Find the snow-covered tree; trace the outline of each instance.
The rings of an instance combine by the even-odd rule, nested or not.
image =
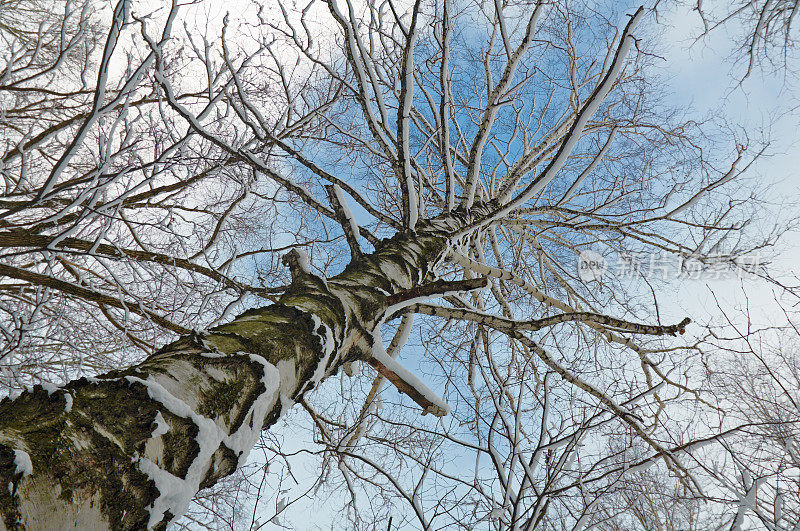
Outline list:
[[[683,528],[699,527],[696,508],[704,489],[686,455],[720,435],[708,422],[690,422],[707,403],[694,361],[698,352],[674,339],[690,321],[662,322],[656,295],[663,268],[741,267],[749,251],[771,243],[748,235],[754,201],[738,180],[759,153],[740,138],[724,154],[702,126],[669,106],[652,69],[643,7],[618,12],[576,2],[546,1],[463,2],[459,0],[278,2],[241,6],[242,14],[223,17],[176,1],[151,13],[152,3],[121,0],[108,9],[98,2],[0,0],[0,148],[3,195],[0,205],[0,376],[9,396],[0,403],[0,486],[0,511],[7,529],[162,529],[185,513],[199,490],[212,487],[243,465],[259,437],[291,409],[304,408],[316,424],[330,489],[340,484],[353,497],[348,519],[370,528],[401,502],[415,527],[565,528],[663,519]],[[653,282],[652,298],[631,287],[628,277],[602,267],[622,257],[629,274]],[[315,399],[310,392],[341,373],[352,374],[337,398]],[[385,381],[412,400],[379,407]],[[425,343],[399,354],[415,330]],[[369,492],[371,510],[359,512],[358,496]]]

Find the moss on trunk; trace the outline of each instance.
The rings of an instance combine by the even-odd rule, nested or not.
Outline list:
[[[338,276],[325,280],[294,264],[292,285],[276,305],[246,311],[230,322],[203,333],[190,334],[159,350],[141,364],[90,379],[82,378],[50,392],[38,386],[16,398],[0,401],[0,486],[0,510],[7,529],[35,529],[46,524],[36,514],[83,523],[100,509],[94,528],[125,529],[164,528],[198,489],[210,485],[235,470],[250,449],[252,434],[275,423],[281,412],[283,398],[295,400],[346,361],[365,356],[370,349],[363,330],[371,330],[386,311],[389,296],[422,283],[448,248],[447,232],[469,223],[470,214],[461,212],[419,226],[417,233],[404,233],[385,241],[373,255],[357,258]],[[14,463],[15,449],[28,453],[34,467],[32,476],[19,472]],[[159,483],[159,476],[191,490],[186,498],[175,502],[165,480]],[[269,389],[271,380],[279,376],[275,389]],[[159,429],[159,416],[169,429]],[[210,439],[216,446],[208,449]]]

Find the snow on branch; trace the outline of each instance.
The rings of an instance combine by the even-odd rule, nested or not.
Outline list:
[[[505,328],[509,330],[518,330],[535,331],[566,322],[578,322],[599,324],[625,332],[647,335],[675,335],[684,332],[686,326],[692,321],[688,317],[673,325],[652,325],[631,322],[606,315],[592,312],[569,312],[537,319],[522,321],[508,319],[478,311],[461,308],[453,308],[421,303],[416,303],[406,308],[406,311],[451,319],[464,319],[498,328]]]
[[[413,104],[414,72],[414,49],[418,34],[417,23],[421,5],[421,0],[416,0],[412,12],[411,22],[406,37],[406,44],[403,50],[400,85],[399,106],[397,113],[397,151],[399,175],[403,201],[403,219],[405,227],[414,230],[420,213],[419,199],[414,184],[410,148],[411,143],[410,132],[411,109]]]
[[[109,29],[98,71],[96,84],[93,91],[93,102],[91,111],[74,135],[71,142],[54,166],[49,175],[37,194],[36,201],[42,201],[51,193],[61,174],[78,151],[92,128],[101,118],[103,109],[114,107],[131,93],[143,72],[148,68],[153,59],[153,54],[148,55],[110,103],[106,103],[107,84],[109,80],[112,58],[122,31],[130,14],[130,2],[126,0],[121,0],[115,6],[111,25]],[[162,39],[168,35],[176,10],[172,10],[165,26]]]
[[[367,360],[381,375],[394,384],[398,391],[408,396],[423,408],[423,415],[430,413],[438,417],[443,417],[451,411],[449,405],[429,388],[417,377],[384,351],[379,325],[373,333],[373,345],[372,356]]]
[[[554,179],[571,155],[575,147],[581,138],[584,128],[597,111],[614,86],[621,71],[634,40],[632,33],[644,14],[644,10],[641,6],[630,19],[621,37],[610,68],[583,105],[569,131],[562,141],[559,149],[546,168],[530,182],[526,188],[510,201],[504,203],[493,212],[462,229],[457,235],[470,233],[495,221],[504,217],[530,200],[543,190]]]
[[[691,320],[687,318],[675,325],[665,326],[634,323],[591,312],[579,312],[574,307],[547,295],[521,277],[507,270],[487,265],[454,252],[449,256],[453,262],[472,272],[490,277],[508,281],[518,286],[534,297],[538,301],[550,307],[559,309],[563,312],[562,316],[554,316],[547,319],[581,320],[599,332],[609,341],[625,345],[639,352],[640,348],[632,344],[629,339],[618,336],[611,329],[615,328],[621,331],[625,331],[648,335],[673,335],[683,332]],[[570,319],[565,316],[575,316],[575,319]]]
[[[93,290],[86,287],[83,282],[79,284],[65,281],[42,274],[0,263],[0,275],[30,282],[33,284],[49,288],[90,301],[95,302],[102,306],[109,306],[121,309],[125,311],[145,316],[161,326],[180,334],[186,334],[191,331],[146,308],[141,302],[125,299],[121,300],[117,297]]]
[[[357,91],[355,95],[359,103],[368,127],[373,137],[389,160],[397,160],[394,148],[395,142],[388,127],[387,107],[384,102],[378,79],[371,60],[366,60],[369,56],[360,35],[355,15],[355,8],[350,0],[344,1],[348,17],[340,9],[336,0],[329,0],[327,4],[334,19],[341,27],[344,39],[343,47],[345,48],[347,59],[351,66],[357,82]],[[376,116],[371,103],[371,94],[373,94],[380,115],[380,119]]]
[[[363,256],[357,237],[360,233],[360,229],[347,203],[342,190],[338,185],[325,185],[329,198],[336,214],[339,222],[343,229],[346,239],[351,251],[351,256],[354,260]]]
[[[523,39],[513,53],[509,53],[509,58],[502,75],[498,83],[487,96],[488,101],[482,117],[478,133],[473,142],[469,153],[468,172],[462,204],[468,208],[473,205],[479,179],[482,155],[489,138],[493,125],[501,106],[500,100],[506,97],[514,77],[517,68],[531,44],[537,27],[537,22],[543,10],[544,3],[539,2],[529,18]],[[510,46],[507,36],[503,35],[504,44],[508,50]],[[502,17],[502,9],[497,12]]]
[[[485,264],[469,258],[456,252],[452,252],[449,258],[455,263],[474,273],[512,282],[530,294],[538,301],[549,306],[557,308],[565,312],[571,312],[575,309],[558,300],[548,296],[531,284],[512,272]]]
[[[268,131],[264,131],[267,138],[301,164],[323,179],[340,188],[348,194],[364,209],[377,219],[396,229],[400,230],[402,226],[390,216],[382,212],[361,195],[354,187],[330,173],[326,171],[316,163],[305,156],[299,151],[279,138],[275,137]],[[364,237],[374,245],[379,241],[374,235],[362,227],[359,227],[360,235]]]
[[[281,260],[283,264],[289,268],[293,281],[301,279],[305,276],[309,276],[313,275],[310,266],[308,257],[304,249],[294,248],[283,256]]]
[[[238,148],[226,141],[220,136],[212,132],[202,124],[203,118],[208,115],[225,92],[221,90],[205,107],[200,113],[196,115],[180,102],[171,83],[164,73],[164,61],[161,46],[146,32],[146,24],[144,20],[140,20],[142,27],[142,35],[156,58],[156,69],[154,73],[155,80],[161,88],[167,104],[182,118],[186,121],[191,129],[201,137],[209,141],[230,155],[232,159],[249,164],[255,170],[262,173],[289,191],[296,195],[309,206],[321,214],[332,219],[336,219],[335,213],[322,204],[310,191],[300,184],[276,171],[262,158],[252,150],[245,148]]]
[[[375,398],[380,391],[386,378],[379,374],[374,380],[365,400],[358,417],[353,433],[346,443],[347,446],[354,446],[357,441],[365,429],[365,420],[368,413],[371,409],[374,402]],[[400,324],[386,351],[387,355],[392,358],[396,358],[399,352],[405,344],[410,334],[414,319],[414,313],[408,313],[403,316]]]
[[[458,292],[469,291],[486,287],[488,281],[484,277],[455,281],[439,280],[396,293],[387,298],[388,307],[383,319],[377,323],[372,333],[372,348],[371,357],[365,360],[376,369],[380,376],[390,381],[402,393],[407,395],[423,408],[423,414],[431,413],[438,417],[446,416],[450,410],[449,406],[431,390],[417,377],[394,359],[395,351],[404,344],[410,329],[410,323],[400,330],[390,346],[390,355],[384,349],[380,332],[382,324],[386,319],[405,307],[432,296],[442,296]]]
[[[558,309],[566,314],[579,313],[576,308],[557,299],[551,297],[540,291],[537,287],[510,271],[491,266],[471,259],[458,253],[452,252],[449,256],[450,260],[471,272],[511,282],[526,291],[538,301],[549,307]],[[697,395],[686,386],[672,380],[659,369],[658,365],[647,356],[649,351],[637,344],[630,338],[619,335],[615,330],[608,328],[604,323],[586,319],[585,324],[594,330],[609,343],[619,344],[631,349],[639,356],[645,370],[645,375],[649,384],[651,384],[651,370],[662,380],[687,392]],[[678,333],[686,327],[675,324]]]

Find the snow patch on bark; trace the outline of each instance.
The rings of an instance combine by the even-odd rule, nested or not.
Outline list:
[[[201,351],[200,356],[207,358],[215,359],[218,358],[224,358],[228,356],[229,355],[219,352],[202,352]],[[204,346],[206,346],[206,348],[210,348],[207,343],[203,339]]]
[[[249,354],[251,360],[260,363],[263,367],[263,375],[261,381],[265,388],[264,392],[254,401],[246,418],[250,418],[250,424],[246,420],[236,432],[227,437],[225,442],[228,447],[239,455],[240,462],[247,458],[250,451],[257,440],[263,427],[263,421],[269,411],[278,399],[282,383],[280,372],[277,367],[258,354]]]
[[[323,322],[318,316],[311,312],[308,312],[312,320],[312,334],[319,340],[322,353],[311,379],[304,383],[302,392],[308,389],[314,389],[324,377],[332,355],[337,350],[333,330]]]
[[[147,388],[148,396],[165,407],[170,413],[183,418],[189,418],[194,414],[190,407],[182,400],[176,397],[167,390],[164,386],[157,382],[151,377],[146,380],[133,376],[126,376],[125,379],[132,383],[139,383],[143,385]]]
[[[32,462],[29,455],[23,450],[15,449],[14,451],[15,457],[14,461],[15,467],[15,474],[22,474],[23,477],[33,475],[33,467]]]
[[[297,264],[304,273],[311,275],[312,273],[310,268],[308,256],[305,250],[301,248],[297,247],[293,249],[297,254]]]
[[[154,502],[150,509],[150,518],[148,522],[148,530],[153,528],[161,521],[168,510],[174,514],[182,515],[188,507],[190,501],[195,491],[191,492],[191,485],[189,481],[173,475],[160,467],[146,457],[139,457],[138,462],[134,459],[140,470],[153,480],[159,492],[159,496]]]
[[[281,386],[280,400],[281,402],[281,414],[285,413],[295,405],[295,402],[285,390],[294,389],[297,387],[297,382],[296,367],[293,361],[282,359],[277,364]]]
[[[325,370],[329,360],[335,349],[334,339],[332,330],[326,325],[315,315],[311,314],[314,324],[314,335],[318,337],[323,351],[323,355],[318,364],[312,377],[312,386],[316,386],[324,376]],[[323,333],[321,334],[317,331],[322,328]]]
[[[408,273],[399,265],[392,261],[384,260],[379,263],[379,268],[384,275],[391,283],[399,286],[405,289],[412,287],[411,283],[409,283]]]
[[[156,426],[151,435],[152,438],[160,437],[162,435],[168,432],[170,428],[168,424],[163,417],[160,411],[158,411],[154,420]]]
[[[74,400],[72,395],[68,392],[65,392],[64,395],[65,402],[65,406],[64,409],[65,413],[70,413],[72,409]]]
[[[263,374],[261,381],[265,389],[254,401],[244,421],[237,431],[228,435],[214,420],[195,413],[188,404],[171,393],[162,385],[149,376],[146,380],[132,376],[125,377],[130,382],[144,384],[150,398],[161,404],[174,415],[191,420],[199,428],[196,439],[199,449],[198,454],[192,462],[184,478],[178,477],[161,468],[146,456],[135,456],[133,460],[138,466],[155,484],[159,495],[150,508],[149,530],[162,521],[167,510],[175,516],[181,516],[187,509],[192,498],[199,489],[200,484],[207,473],[212,461],[212,456],[223,443],[238,455],[240,461],[244,460],[255,443],[262,429],[264,419],[277,400],[280,388],[281,378],[279,370],[260,355],[249,354],[249,359],[263,365]],[[159,412],[155,418],[156,426],[153,432],[153,437],[164,434],[169,427]]]
[[[50,382],[46,381],[42,381],[40,384],[44,390],[48,393],[48,396],[52,395],[52,394],[60,389],[58,386]]]

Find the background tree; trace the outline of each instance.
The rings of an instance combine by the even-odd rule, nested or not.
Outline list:
[[[610,261],[646,253],[670,264],[740,267],[750,251],[771,244],[774,234],[755,241],[750,234],[754,198],[734,185],[758,153],[741,137],[726,155],[712,156],[702,126],[668,110],[649,67],[653,55],[636,33],[645,11],[600,12],[578,3],[332,2],[254,7],[242,21],[210,19],[207,33],[192,31],[192,5],[149,13],[133,1],[121,0],[107,14],[94,4],[64,3],[60,12],[21,1],[0,4],[1,35],[7,45],[0,83],[4,191],[0,227],[5,381],[9,389],[40,384],[0,403],[0,480],[12,486],[0,496],[5,526],[36,528],[67,520],[77,527],[160,528],[185,512],[198,489],[211,487],[243,464],[261,432],[299,401],[316,425],[326,488],[345,487],[353,501],[344,517],[368,529],[398,506],[413,527],[474,526],[522,529],[642,523],[664,514],[682,527],[702,526],[695,506],[705,493],[691,456],[695,447],[719,437],[720,425],[685,422],[709,405],[691,361],[697,353],[661,339],[684,331],[689,321],[662,322],[655,287],[647,298],[624,278],[579,274],[576,257],[589,249]],[[348,374],[360,360],[378,370],[325,388],[307,400],[306,393],[341,368]],[[386,379],[416,403],[387,404],[380,392]],[[236,517],[200,499],[198,521]],[[642,485],[652,485],[650,508],[630,509]],[[418,349],[407,349],[401,366],[395,359],[412,334],[424,338]],[[266,438],[260,443],[268,460],[285,451]],[[654,272],[643,266],[632,271],[652,282]],[[419,408],[442,420],[418,418]],[[275,493],[277,514],[287,504]]]
[[[797,14],[800,9],[800,3],[796,0],[747,0],[708,6],[699,0],[694,7],[701,18],[705,36],[718,28],[726,27],[738,45],[735,61],[744,64],[744,71],[741,79],[747,78],[756,67],[764,67],[775,72],[793,73],[798,33],[795,25]]]
[[[797,396],[798,388],[796,336],[797,315],[794,310],[784,310],[784,320],[774,311],[768,326],[760,324],[759,312],[749,306],[738,312],[727,311],[725,319],[710,330],[706,340],[706,350],[718,354],[708,363],[709,380],[719,401],[720,422],[725,426],[725,434],[720,440],[721,451],[712,452],[703,463],[709,477],[713,478],[715,485],[711,498],[718,504],[732,506],[733,522],[738,528],[793,529],[800,520],[800,507],[798,473],[800,465],[797,458],[798,417]],[[790,309],[797,294],[791,286],[782,288],[780,304]]]

